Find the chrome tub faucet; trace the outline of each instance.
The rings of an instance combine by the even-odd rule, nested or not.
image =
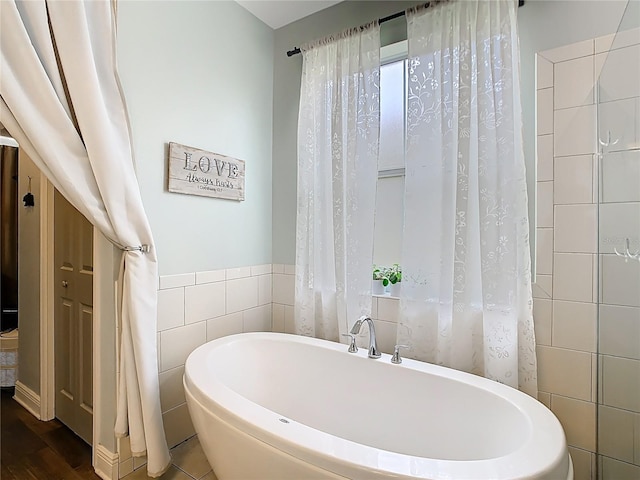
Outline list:
[[[359,320],[356,321],[352,328],[350,332],[351,335],[358,335],[364,322],[367,323],[369,328],[370,337],[369,342],[368,357],[376,359],[381,357],[381,354],[378,349],[375,331],[374,323],[372,319],[366,316],[362,316]]]

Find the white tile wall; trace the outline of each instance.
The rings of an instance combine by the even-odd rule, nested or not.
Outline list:
[[[185,287],[185,324],[198,322],[219,316],[224,314],[226,309],[225,304],[225,282],[210,283]]]
[[[602,279],[601,286],[603,303],[613,305],[623,305],[636,307],[640,307],[640,266],[640,262],[636,261],[627,261],[623,258],[615,255],[601,255],[601,275]]]
[[[542,56],[553,63],[565,61],[594,54],[594,40],[591,39],[564,46],[538,53]]]
[[[599,352],[605,355],[614,355],[633,359],[640,360],[640,308],[629,307],[614,305],[603,305],[599,306],[600,313],[599,322]]]
[[[184,288],[170,288],[172,289],[158,290],[157,330],[160,331],[184,325]]]
[[[555,205],[555,211],[553,236],[554,240],[554,248],[555,252],[575,253],[597,253],[597,205],[593,204],[585,204],[583,205]]]
[[[599,432],[598,445],[600,454],[616,458],[628,462],[633,462],[634,458],[634,428],[635,414],[631,412],[619,409],[601,405],[598,410],[599,416]]]
[[[595,451],[596,443],[596,423],[595,404],[588,401],[583,401],[557,395],[551,395],[551,409],[561,422],[565,431],[568,443],[576,447],[591,451]]]
[[[640,151],[628,151],[604,154],[602,161],[602,182],[601,201],[606,203],[615,202],[640,202]]]
[[[551,275],[553,272],[553,238],[554,232],[552,228],[538,228],[536,232],[536,272],[539,274]]]
[[[555,157],[588,154],[596,153],[597,149],[596,124],[597,126],[596,108],[594,104],[588,106],[574,107],[561,110],[555,110],[554,115],[554,153]]]
[[[575,204],[594,203],[593,155],[582,155],[577,156],[559,157],[555,159],[554,166],[554,204]]]
[[[553,135],[539,135],[537,138],[537,166],[536,177],[538,181],[550,181],[554,180],[554,170],[553,147]]]
[[[538,345],[537,349],[538,371],[538,389],[541,391],[586,401],[591,401],[592,379],[592,367],[591,354],[562,348],[550,347]]]
[[[640,58],[640,45],[635,45],[625,48],[614,50],[606,54],[606,63],[600,74],[599,93],[601,101],[608,101],[640,96],[640,63],[637,58]]]
[[[640,125],[639,125],[637,112],[638,98],[627,98],[622,100],[600,103],[598,107],[599,122],[599,140],[603,142],[603,152],[630,150],[638,147]]]
[[[554,129],[553,124],[554,120],[553,111],[553,88],[544,89],[538,90],[537,101],[537,131],[538,135],[552,134]]]
[[[553,346],[589,352],[596,352],[597,317],[597,305],[593,303],[570,302],[558,300],[553,300]]]
[[[184,365],[189,354],[197,347],[205,343],[206,339],[206,322],[203,321],[160,332],[160,350],[161,354],[160,369],[161,372]]]
[[[185,403],[182,379],[186,359],[193,350],[205,342],[227,335],[251,331],[272,331],[272,265],[258,265],[224,270],[207,271],[160,277],[158,296],[158,360],[160,372],[160,385],[161,403],[168,441],[171,447],[195,434]],[[120,467],[126,469],[125,459]]]
[[[640,413],[640,361],[636,360],[610,356],[602,356],[602,386],[603,394],[602,398],[605,405],[632,411],[636,413]]]
[[[533,300],[533,312],[535,321],[534,325],[535,329],[536,345],[545,345],[550,346],[552,341],[552,323],[553,307],[552,309],[553,301],[550,299],[541,299],[537,298]]]
[[[538,54],[536,57],[536,69],[537,75],[536,88],[541,89],[551,87],[553,87],[553,63]]]
[[[542,228],[549,227],[549,228],[553,227],[553,182],[549,181],[537,182],[537,195],[536,197],[537,211],[536,226]]]
[[[593,266],[592,255],[587,254],[569,253],[556,253],[554,256],[554,285],[553,298],[557,299],[581,302],[593,302]]]
[[[553,65],[554,71],[554,108],[559,109],[594,104],[594,59],[592,55],[556,63]]]
[[[226,313],[233,313],[255,307],[258,305],[258,277],[246,277],[229,280],[226,281]]]
[[[540,53],[537,62],[538,113],[537,162],[537,228],[538,244],[534,301],[534,313],[538,351],[539,395],[558,416],[565,429],[574,463],[576,479],[609,478],[619,480],[640,478],[640,341],[640,263],[623,261],[613,254],[613,248],[623,249],[626,237],[640,250],[640,64],[640,29],[615,36],[590,40]],[[596,403],[598,396],[610,409],[600,412],[600,447],[605,456],[596,473],[595,459]],[[547,242],[550,236],[553,240],[553,260],[550,273]],[[549,92],[553,92],[553,122],[548,121]],[[549,172],[548,143],[552,137],[553,172]],[[598,296],[601,301],[598,334],[596,326]],[[599,147],[606,153],[601,159],[596,154]],[[550,63],[553,68],[553,81],[549,82]],[[594,104],[596,93],[600,97],[598,107]],[[549,185],[553,185],[552,195],[548,191]]]

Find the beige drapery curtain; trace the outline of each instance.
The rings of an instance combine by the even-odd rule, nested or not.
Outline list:
[[[0,121],[57,189],[110,240],[121,247],[147,245],[151,247],[148,253],[134,251],[124,252],[121,311],[120,370],[117,417],[115,431],[120,437],[129,433],[133,455],[147,455],[147,469],[150,476],[160,476],[171,463],[163,428],[159,394],[156,342],[157,261],[151,231],[143,206],[134,168],[126,109],[117,77],[115,43],[116,30],[115,4],[108,0],[90,1],[28,1],[2,0],[0,4]]]

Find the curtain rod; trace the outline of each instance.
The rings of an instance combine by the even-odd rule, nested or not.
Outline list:
[[[378,20],[379,25],[386,22],[400,17],[405,16],[405,11],[401,11],[382,18]],[[296,47],[291,50],[287,51],[287,56],[290,57],[301,53],[300,47]],[[518,7],[523,6],[526,0],[518,0]],[[431,2],[427,2],[424,6],[428,8]]]

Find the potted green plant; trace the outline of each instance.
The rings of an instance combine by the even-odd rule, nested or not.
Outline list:
[[[394,264],[392,267],[388,268],[386,274],[390,285],[389,288],[389,292],[391,296],[398,297],[400,296],[401,283],[402,279],[402,272],[400,264]]]
[[[385,268],[374,265],[373,267],[372,290],[372,295],[383,295],[385,292],[385,287],[388,283],[388,280],[385,275]]]

